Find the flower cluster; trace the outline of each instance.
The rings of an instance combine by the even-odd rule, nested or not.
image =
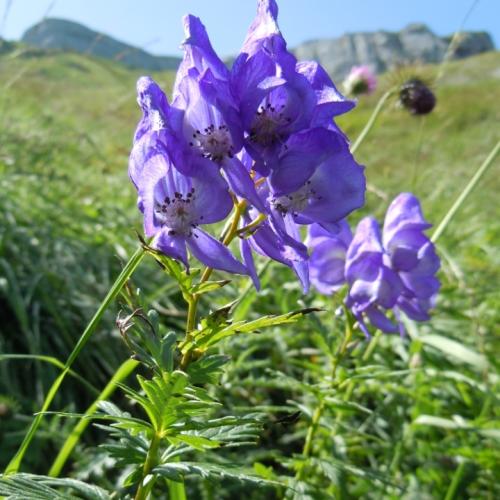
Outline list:
[[[382,235],[375,219],[368,217],[361,220],[353,237],[346,222],[338,234],[332,235],[316,225],[310,226],[308,244],[312,250],[310,266],[312,283],[322,293],[331,294],[347,282],[348,288],[346,306],[350,308],[365,334],[370,335],[366,326],[366,319],[375,327],[387,333],[403,332],[399,316],[401,312],[416,321],[429,320],[429,311],[432,307],[439,287],[439,282],[435,275],[441,265],[433,244],[423,232],[431,226],[423,217],[418,199],[410,193],[401,193],[391,204],[386,215]],[[389,319],[386,313],[393,310],[396,321]]]
[[[364,94],[371,94],[377,89],[377,79],[375,74],[371,69],[371,68],[365,65],[360,66],[353,66],[343,83],[344,90],[348,95],[357,96]]]
[[[352,157],[346,137],[333,121],[335,117],[352,109],[355,104],[341,95],[323,68],[315,62],[298,62],[288,50],[277,23],[278,10],[275,0],[259,0],[256,16],[231,70],[226,67],[212,47],[204,26],[198,18],[189,15],[183,20],[186,38],[183,44],[184,56],[177,73],[171,103],[157,84],[149,77],[142,77],[137,84],[138,101],[143,113],[135,134],[129,165],[129,175],[138,193],[138,205],[144,216],[144,228],[154,247],[188,266],[188,252],[208,267],[251,276],[257,284],[252,252],[256,252],[293,268],[307,291],[309,282],[308,253],[300,235],[300,225],[317,224],[326,230],[336,230],[339,221],[364,204],[365,182],[363,169]],[[242,263],[235,258],[227,247],[200,227],[223,221],[236,203],[238,207]]]

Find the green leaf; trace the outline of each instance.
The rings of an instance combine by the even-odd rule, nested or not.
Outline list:
[[[202,283],[198,283],[191,287],[191,293],[199,295],[210,292],[223,287],[231,282],[231,280],[221,280],[219,281],[207,281]]]
[[[189,445],[191,447],[200,451],[203,451],[207,449],[216,448],[220,447],[220,443],[217,442],[202,436],[183,434],[178,434],[175,436],[167,436],[167,440],[175,445],[182,443]]]
[[[47,500],[108,500],[111,498],[109,493],[102,488],[72,479],[62,479],[23,473],[19,473],[0,478],[0,495],[6,496],[10,500],[24,500],[28,499]],[[75,494],[69,493],[68,490],[76,492]],[[57,490],[63,488],[63,492]]]
[[[442,336],[434,334],[418,336],[418,340],[425,344],[433,347],[439,350],[448,356],[455,358],[460,361],[471,365],[482,371],[488,367],[488,361],[484,356],[468,348],[454,340],[452,340]]]
[[[193,475],[208,479],[220,479],[229,478],[238,480],[244,482],[250,482],[259,485],[276,485],[281,484],[276,481],[270,481],[260,476],[255,474],[253,470],[233,464],[224,464],[220,465],[211,463],[195,462],[170,462],[158,466],[153,469],[152,473],[162,476],[174,481],[183,481],[185,476]]]

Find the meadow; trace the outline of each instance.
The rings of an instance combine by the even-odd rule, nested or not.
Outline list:
[[[254,415],[263,427],[257,443],[200,452],[204,462],[221,466],[234,462],[253,474],[186,474],[187,498],[283,498],[300,463],[299,457],[316,408],[327,393],[326,409],[317,425],[308,486],[294,483],[300,498],[496,499],[500,497],[499,361],[500,279],[498,195],[500,185],[497,159],[436,242],[442,265],[439,276],[442,286],[431,322],[407,324],[408,336],[379,336],[370,344],[358,330],[337,370],[337,383],[331,388],[329,352],[339,343],[334,312],[341,302],[312,292],[304,296],[291,270],[275,264],[264,267],[261,293],[237,279],[213,298],[200,300],[200,311],[207,314],[244,294],[233,319],[285,314],[304,307],[321,309],[292,325],[276,326],[256,334],[233,336],[214,349],[230,357],[219,384],[209,390],[222,404],[218,414]],[[135,83],[140,73],[115,63],[68,53],[42,52],[17,45],[0,54],[0,324],[0,470],[4,469],[13,457],[51,385],[86,326],[123,267],[138,246],[142,229],[134,190],[126,175],[133,131],[140,114],[135,99]],[[390,201],[401,191],[411,191],[421,199],[425,217],[437,226],[499,139],[500,53],[494,52],[438,66],[408,67],[383,76],[377,93],[360,99],[356,108],[337,121],[351,139],[358,137],[384,91],[408,75],[420,74],[434,83],[438,106],[428,117],[412,117],[390,98],[355,157],[366,167],[369,186],[366,205],[352,220],[371,212],[381,219]],[[141,300],[156,310],[164,330],[182,330],[187,314],[176,283],[166,279],[153,258],[146,257],[134,273],[124,292],[108,309],[56,395],[51,410],[82,414],[129,355],[115,322],[118,312],[127,308],[127,294],[141,290]],[[100,445],[107,438],[104,430],[90,425],[80,439],[61,473],[115,492],[115,498],[126,498],[128,489],[119,487],[121,473]],[[47,414],[23,460],[21,471],[45,475],[75,424],[75,419]],[[152,75],[168,93],[174,81],[173,72]],[[133,412],[120,389],[109,398],[117,404]]]

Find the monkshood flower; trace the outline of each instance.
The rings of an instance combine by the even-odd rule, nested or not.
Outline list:
[[[370,94],[375,91],[377,84],[377,78],[373,71],[367,65],[362,65],[360,66],[353,66],[343,83],[344,90],[348,95],[357,96],[364,94]]]
[[[139,194],[143,202],[144,220],[144,230],[147,237],[153,237],[152,246],[168,256],[180,261],[188,268],[187,248],[195,258],[209,267],[239,274],[248,274],[246,267],[235,259],[227,247],[204,231],[198,226],[218,222],[226,218],[232,208],[233,203],[226,184],[220,175],[209,165],[201,165],[192,176],[185,176],[174,167],[165,151],[148,159],[144,167],[140,184]]]
[[[345,303],[352,309],[364,332],[369,334],[364,322],[365,318],[376,327],[385,332],[391,333],[404,330],[398,316],[402,312],[415,321],[424,321],[430,319],[429,310],[433,307],[440,284],[435,275],[441,265],[433,244],[423,232],[431,226],[423,217],[418,199],[412,193],[401,193],[391,204],[386,215],[382,238],[377,222],[371,218],[363,219],[359,224],[346,256],[345,276],[350,289]],[[390,309],[394,310],[396,321],[391,321],[386,314]]]
[[[394,308],[403,289],[403,284],[397,273],[390,266],[390,261],[383,248],[380,231],[377,221],[370,216],[360,221],[346,255],[345,274],[349,289],[346,299],[346,304],[351,310],[358,321],[361,328],[366,335],[370,335],[365,323],[365,319],[379,329],[387,333],[393,333],[398,331],[398,325],[386,316],[386,312]]]
[[[331,114],[328,125],[332,126],[332,117],[352,108],[352,103],[344,104],[345,99],[340,95],[324,71],[315,63],[298,63],[293,55],[287,51],[286,44],[277,24],[278,9],[275,0],[260,0],[258,4],[257,15],[250,28],[240,53],[233,66],[231,78],[231,87],[240,104],[240,112],[245,134],[245,147],[255,160],[254,168],[263,175],[268,175],[281,151],[290,147],[287,141],[294,134],[306,129],[327,124],[326,115]]]
[[[347,250],[352,240],[352,232],[347,222],[345,220],[338,222],[338,231],[335,233],[326,230],[318,224],[311,224],[308,229],[308,234],[305,244],[311,250],[309,259],[310,279],[313,286],[322,294],[329,295],[338,290],[345,284],[345,263]]]
[[[375,219],[368,217],[359,222],[353,238],[345,222],[339,223],[340,230],[333,234],[316,224],[310,226],[307,244],[311,251],[310,264],[311,283],[323,294],[332,294],[346,282],[349,288],[345,303],[352,311],[364,333],[369,335],[366,321],[386,333],[403,332],[400,316],[402,312],[415,321],[425,321],[429,319],[429,310],[433,307],[440,284],[435,275],[439,268],[440,263],[433,244],[423,232],[431,226],[423,217],[418,199],[410,193],[401,193],[391,204],[387,212],[382,235]],[[386,316],[392,309],[395,321]]]
[[[390,259],[391,268],[397,272],[403,284],[403,290],[397,302],[398,308],[411,318],[418,321],[424,321],[429,319],[429,309],[433,307],[436,296],[440,286],[439,280],[435,276],[440,266],[440,260],[436,253],[434,245],[423,232],[432,226],[423,217],[419,201],[412,193],[401,193],[391,204],[386,215],[383,232],[383,242],[385,250]]]

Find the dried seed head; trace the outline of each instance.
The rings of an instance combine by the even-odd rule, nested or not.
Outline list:
[[[417,78],[410,78],[401,85],[399,93],[399,98],[401,105],[410,111],[413,115],[422,115],[430,113],[434,109],[436,102],[436,98],[434,94],[426,84],[421,80]]]

